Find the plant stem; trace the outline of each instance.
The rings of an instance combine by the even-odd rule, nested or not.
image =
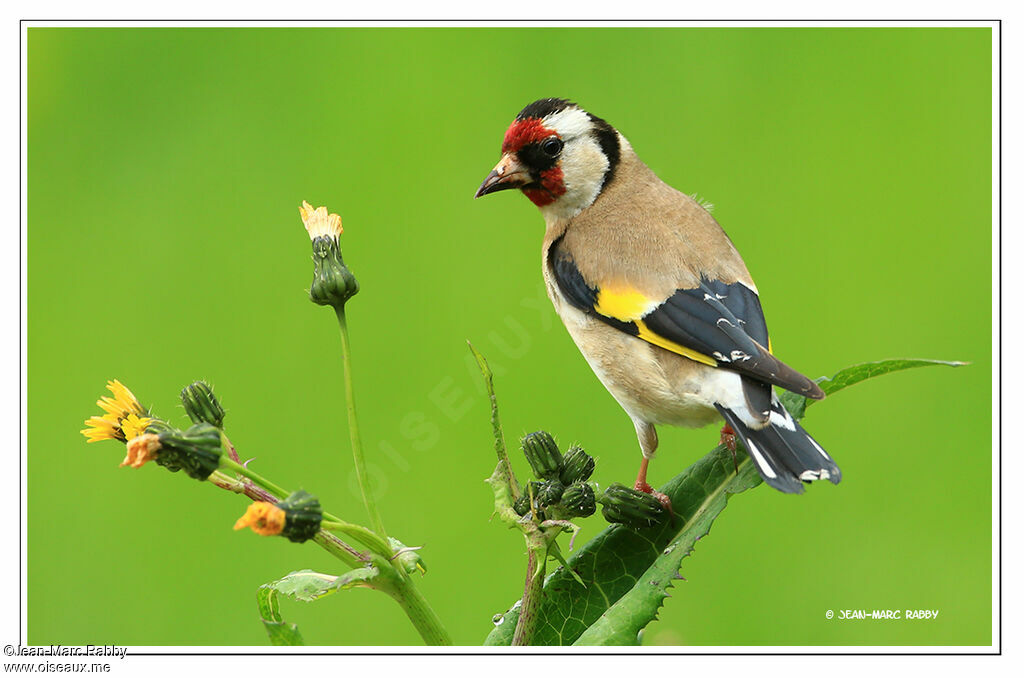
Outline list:
[[[452,646],[451,638],[434,611],[410,578],[399,575],[394,569],[395,576],[391,581],[391,585],[385,590],[401,607],[427,645],[438,646]]]
[[[220,464],[221,468],[227,468],[251,480],[261,487],[282,499],[289,496],[289,492],[239,463],[221,455]]]
[[[543,586],[546,563],[546,546],[535,538],[528,543],[528,561],[525,585],[518,618],[512,642],[513,646],[530,645],[536,625],[537,617],[543,593]]]
[[[383,524],[377,509],[376,502],[371,490],[361,443],[355,409],[351,361],[350,343],[344,307],[340,305],[335,308],[340,331],[343,351],[343,359],[345,376],[346,398],[351,444],[357,477],[365,505],[374,529],[386,544],[387,537]]]
[[[491,420],[495,451],[499,461],[501,472],[496,480],[507,483],[513,500],[518,499],[521,494],[517,479],[512,469],[506,450],[493,381],[493,375],[488,363],[482,354],[477,351],[470,342],[469,347],[477,362],[485,381],[485,386],[488,393],[491,409]]]
[[[313,541],[330,553],[346,564],[351,567],[357,567],[365,564],[365,556],[335,536],[322,529],[314,536]]]
[[[365,527],[347,522],[324,512],[324,519],[320,526],[324,529],[334,532],[340,532],[353,537],[375,552],[389,558],[393,555],[393,551],[389,544],[378,535]]]

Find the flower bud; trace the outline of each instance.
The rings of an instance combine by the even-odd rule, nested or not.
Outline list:
[[[587,517],[593,515],[596,511],[596,501],[594,492],[591,486],[580,481],[567,487],[561,497],[560,505],[563,513],[568,517]]]
[[[567,486],[576,483],[584,482],[590,478],[595,469],[595,460],[581,448],[574,445],[569,448],[563,460],[560,476],[561,482]]]
[[[551,480],[543,483],[537,496],[537,503],[542,507],[554,506],[559,503],[563,495],[564,487],[558,480]]]
[[[194,423],[206,422],[218,428],[222,428],[225,413],[218,401],[211,387],[205,381],[197,381],[184,388],[181,392],[181,399],[187,414]]]
[[[338,238],[331,236],[319,236],[312,241],[314,268],[314,275],[309,294],[312,301],[319,305],[331,305],[338,309],[343,308],[346,301],[357,293],[359,289],[358,283],[343,261]]]
[[[602,506],[602,514],[609,523],[621,523],[634,528],[650,527],[658,523],[667,512],[659,500],[649,494],[615,483],[608,487],[599,499]]]
[[[287,537],[290,541],[299,543],[304,542],[314,537],[319,530],[322,519],[322,510],[317,498],[302,490],[298,490],[275,505],[285,512],[285,522],[281,535]]]
[[[530,499],[529,495],[524,493],[513,503],[513,509],[518,516],[523,516],[530,512]]]
[[[522,450],[528,461],[536,477],[544,480],[557,478],[562,464],[562,455],[556,443],[551,435],[544,431],[538,431],[524,436],[521,442]]]
[[[158,439],[160,446],[155,462],[173,472],[184,470],[188,476],[198,480],[206,480],[212,472],[218,468],[222,451],[222,447],[220,431],[210,423],[202,422],[194,425],[185,431],[170,429],[159,432]]]

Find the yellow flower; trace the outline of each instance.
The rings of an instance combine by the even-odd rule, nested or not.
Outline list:
[[[143,435],[146,431],[147,427],[151,424],[153,420],[147,417],[140,417],[133,413],[121,420],[121,431],[127,441]]]
[[[304,201],[299,209],[301,217],[311,240],[323,236],[339,237],[343,231],[341,217],[337,214],[328,214],[326,206],[321,206],[314,209],[308,202]]]
[[[280,535],[285,525],[286,515],[284,510],[268,502],[260,502],[251,503],[244,515],[234,524],[235,531],[249,527],[258,534],[264,536],[273,536]]]
[[[116,416],[107,415],[103,417],[93,416],[84,422],[89,428],[81,430],[81,433],[87,438],[87,442],[94,442],[107,439],[124,440],[123,435],[120,431],[119,426],[119,421]]]
[[[148,461],[155,459],[161,447],[158,434],[143,434],[127,440],[127,454],[120,466],[130,465],[134,468],[139,468]]]
[[[107,388],[112,392],[114,397],[103,396],[96,403],[106,414],[89,418],[85,423],[88,427],[80,432],[91,442],[109,439],[119,440],[123,442],[144,432],[146,427],[153,420],[137,416],[145,413],[144,409],[130,390],[117,380],[107,381]],[[131,435],[127,435],[122,428],[127,420]]]

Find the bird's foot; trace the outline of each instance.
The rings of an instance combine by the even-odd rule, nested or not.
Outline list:
[[[720,434],[720,444],[730,451],[734,465],[734,469],[738,474],[738,465],[736,457],[736,434],[729,424],[725,424],[722,428]]]
[[[671,499],[665,494],[657,491],[646,482],[638,480],[634,486],[635,490],[648,494],[657,499],[667,511],[670,517],[673,515]]]

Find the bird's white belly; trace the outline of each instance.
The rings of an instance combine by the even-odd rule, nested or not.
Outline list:
[[[631,417],[651,423],[690,427],[700,427],[721,419],[715,407],[715,402],[728,406],[742,404],[742,388],[739,376],[732,372],[713,368],[654,346],[643,340],[625,333],[587,315],[567,302],[549,281],[548,293],[564,324],[586,360],[604,386]]]

